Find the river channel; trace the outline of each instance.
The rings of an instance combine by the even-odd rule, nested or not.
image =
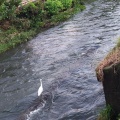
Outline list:
[[[0,120],[66,120],[96,120],[99,112],[105,106],[105,102],[102,84],[98,82],[95,73],[95,69],[97,65],[114,46],[115,46],[117,39],[120,35],[120,6],[119,1],[99,0],[88,4],[86,4],[86,10],[75,15],[67,21],[55,27],[49,29],[40,33],[33,39],[26,43],[6,52],[0,56]],[[40,85],[39,79],[42,79],[43,87],[44,90],[40,99],[37,96],[37,91]]]

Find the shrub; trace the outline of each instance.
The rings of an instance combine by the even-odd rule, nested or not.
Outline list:
[[[21,7],[20,12],[18,16],[21,18],[35,19],[34,18],[41,14],[41,8],[38,7],[40,6],[38,6],[32,2],[29,3]]]
[[[29,19],[21,18],[18,19],[18,17],[15,21],[14,19],[14,26],[20,30],[25,30],[23,31],[30,29],[31,23]]]
[[[15,19],[16,15],[16,10],[19,5],[21,2],[21,0],[16,0],[18,1],[14,0],[10,0],[8,1],[7,0],[3,1],[0,5],[0,21],[7,20],[11,20]]]
[[[18,7],[20,4],[22,0],[8,0],[10,1],[6,0],[5,0],[4,4],[5,2],[5,6],[6,5],[10,8],[12,8],[14,6]]]
[[[54,15],[59,14],[57,13],[63,9],[63,5],[62,5],[61,1],[57,0],[47,0],[45,3],[45,7],[44,5],[46,12],[47,10],[48,16],[50,16]]]
[[[60,0],[63,5],[64,9],[67,9],[71,7],[72,5],[73,0]]]
[[[31,2],[25,5],[20,8],[20,12],[19,12],[18,16],[21,20],[21,18],[28,19],[31,21],[30,26],[31,27],[37,27],[38,21],[41,22],[42,21],[44,12],[41,7],[40,2],[36,2],[36,3]]]
[[[0,5],[1,7],[2,3],[6,0],[0,0]]]
[[[2,3],[0,7],[0,20],[3,20],[7,18],[7,14],[8,10],[4,3]]]

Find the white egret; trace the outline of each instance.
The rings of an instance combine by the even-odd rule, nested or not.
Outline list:
[[[38,90],[38,96],[40,96],[43,91],[42,80],[41,78],[40,81],[41,84]]]

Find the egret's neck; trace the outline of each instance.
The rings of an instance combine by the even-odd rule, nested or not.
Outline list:
[[[40,83],[42,87],[42,80],[40,80]]]

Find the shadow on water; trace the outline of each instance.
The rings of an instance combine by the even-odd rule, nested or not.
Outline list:
[[[110,1],[98,0],[87,5],[86,10],[81,13],[79,13],[69,20],[55,27],[41,33],[35,38],[27,43],[7,52],[0,56],[0,120],[18,120],[22,119],[33,120],[95,120],[101,108],[103,108],[105,104],[104,96],[101,83],[98,83],[95,76],[95,68],[98,63],[108,52],[115,44],[116,40],[119,36],[120,30],[120,7],[119,2],[115,1]],[[40,78],[43,79],[43,83],[44,91],[41,98],[37,98],[37,91],[40,85],[39,80]]]

